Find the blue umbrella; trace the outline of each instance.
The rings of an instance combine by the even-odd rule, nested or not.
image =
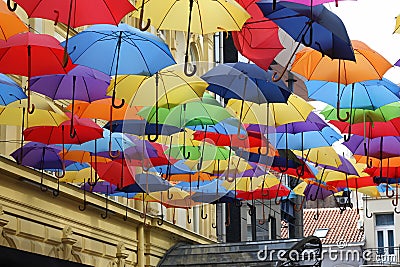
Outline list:
[[[167,45],[158,37],[148,32],[143,32],[126,24],[121,23],[117,26],[104,24],[95,25],[90,27],[76,35],[69,40],[68,52],[72,60],[75,64],[83,65],[103,72],[109,75],[129,74],[150,76],[162,69],[176,63]],[[115,79],[113,94],[113,99],[115,99],[115,89],[116,81]],[[123,106],[124,100],[120,106],[115,105],[113,100],[113,107],[116,108]],[[61,44],[65,46],[65,41]]]
[[[137,174],[135,175],[135,179],[136,183],[126,186],[119,190],[119,191],[127,193],[139,193],[143,192],[147,193],[161,191],[165,191],[172,187],[172,185],[167,181],[158,176],[151,174],[145,173],[141,173],[143,174]]]
[[[82,144],[63,145],[67,151],[72,150],[79,150],[86,151],[97,154],[99,152],[109,151],[109,152],[118,150],[116,158],[119,156],[120,152],[130,147],[135,146],[135,143],[126,134],[120,133],[112,133],[108,130],[105,129],[103,132],[103,138],[98,139],[89,141]],[[111,140],[111,143],[108,141]]]
[[[140,136],[144,134],[149,135],[156,135],[157,133],[161,135],[172,135],[183,130],[175,126],[169,125],[159,124],[149,123],[144,120],[117,120],[111,122],[111,128],[109,122],[103,127],[110,130],[110,127],[113,132],[120,132],[132,134]]]
[[[209,71],[202,76],[203,79],[210,84],[206,90],[216,93],[225,99],[236,99],[248,101],[259,104],[268,102],[271,103],[286,103],[292,92],[286,85],[284,82],[272,82],[272,71],[266,71],[254,64],[239,62],[236,63],[232,63],[220,64]]]
[[[282,1],[276,4],[276,9],[273,9],[273,3],[269,0],[263,0],[257,3],[264,15],[275,23],[292,37],[296,41],[304,45],[312,48],[333,59],[342,59],[355,61],[354,53],[351,42],[344,24],[340,18],[322,5],[312,7],[300,4]]]
[[[149,171],[150,172],[157,172],[161,174],[173,175],[174,174],[184,174],[191,173],[193,174],[197,172],[197,170],[191,170],[185,163],[184,164],[185,160],[180,160],[178,161],[172,165],[162,165],[150,168]]]
[[[338,84],[334,82],[320,81],[314,80],[305,82],[308,92],[308,96],[313,99],[322,101],[331,105],[336,105],[339,100],[342,108],[352,108],[374,110],[382,106],[395,102],[400,101],[400,87],[385,78],[381,80],[369,80],[347,85],[340,84],[339,99],[337,94],[331,94],[338,88]]]
[[[307,46],[319,51],[324,55],[326,55],[333,59],[342,59],[355,61],[355,57],[351,42],[346,29],[340,18],[322,5],[314,6],[310,8],[310,6],[289,2],[282,1],[276,4],[276,9],[271,0],[263,0],[256,3],[260,8],[264,15],[266,17],[274,22],[294,39],[298,43],[284,70],[277,80],[282,78],[290,63],[300,44]]]
[[[276,133],[276,148],[281,149],[288,149],[286,148],[297,150],[305,149],[309,149],[324,146],[331,146],[335,142],[341,139],[343,137],[335,131],[331,127],[326,127],[319,131],[313,131],[296,134]],[[284,137],[287,136],[287,138]]]
[[[229,135],[230,134],[236,134],[238,129],[239,126],[240,128],[240,122],[235,118],[228,118],[221,121],[214,125],[209,125],[207,128],[207,132],[212,132]],[[193,129],[191,130],[198,131],[196,130],[204,131],[204,125],[195,125],[193,126],[186,126],[186,128]],[[246,134],[246,130],[245,129],[241,127],[240,134]]]
[[[0,74],[0,105],[4,105],[3,106],[7,105],[12,102],[23,99],[27,98],[26,94],[23,92],[19,85],[10,78],[4,74]]]

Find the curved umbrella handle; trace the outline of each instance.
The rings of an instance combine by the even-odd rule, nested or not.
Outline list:
[[[258,147],[258,154],[261,156],[267,156],[269,152],[269,147],[267,143],[266,152],[267,153],[262,153],[262,147]]]
[[[341,118],[340,115],[340,100],[338,100],[337,103],[336,110],[337,114],[336,115],[338,120],[344,122],[345,122],[350,118],[350,114],[347,110],[346,112],[346,116],[345,118]]]
[[[142,3],[140,12],[139,23],[138,27],[141,31],[145,31],[150,27],[151,21],[148,17],[145,27],[144,25],[144,27],[142,26],[144,14],[144,5],[145,7],[144,2],[146,0],[142,0]]]
[[[167,192],[167,198],[170,200],[174,199],[173,198],[173,194],[169,192],[171,191],[168,189]]]
[[[18,5],[14,2],[12,6],[11,0],[7,0],[7,6],[10,11],[13,12],[16,10]]]
[[[114,159],[117,158],[121,155],[121,151],[120,150],[116,150],[116,154],[113,154],[112,145],[112,133],[110,133],[109,144],[109,148],[108,150],[110,158]]]
[[[128,193],[126,193],[126,200],[125,211],[125,215],[123,216],[123,220],[126,221],[127,221],[128,217],[128,207],[129,201],[128,203],[129,198],[128,197]]]
[[[203,220],[207,219],[208,215],[206,212],[204,215],[204,208],[202,203],[201,210],[201,217]]]
[[[365,208],[366,212],[365,213],[367,218],[372,218],[373,216],[373,215],[371,212],[369,215],[368,210],[368,195],[365,200],[366,200],[365,203]]]
[[[33,114],[35,110],[35,104],[32,103],[31,105],[31,101],[30,94],[28,91],[28,104],[27,111],[29,114]]]
[[[54,197],[58,197],[60,193],[60,182],[58,178],[57,180],[57,189],[52,192]]]
[[[43,174],[44,176],[43,171],[43,170],[42,168],[41,174],[40,189],[43,193],[44,192],[48,191],[48,186],[44,185],[43,182]]]
[[[317,207],[316,214],[314,214],[313,219],[315,220],[319,220],[319,210]]]
[[[397,205],[394,209],[394,211],[396,214],[400,214],[400,210],[397,210]]]
[[[190,224],[191,224],[192,220],[190,218],[189,210],[187,210],[187,223]]]
[[[368,168],[372,168],[373,166],[372,158],[371,160],[369,157],[369,153],[367,148],[367,144],[365,142],[364,145],[364,153],[367,158],[366,159],[366,163]]]
[[[148,141],[154,143],[152,142],[156,142],[159,137],[159,134],[157,133],[154,135],[149,135],[151,134],[146,135],[148,136]],[[155,137],[152,137],[153,136]]]
[[[125,99],[121,99],[121,104],[117,105],[115,102],[116,97],[115,96],[115,90],[113,91],[112,102],[112,107],[116,109],[119,109],[123,107],[125,103]]]
[[[197,71],[197,69],[196,65],[192,65],[193,70],[191,71],[189,71],[188,55],[187,57],[187,55],[185,56],[184,71],[185,75],[189,77],[194,76]]]
[[[313,33],[312,22],[313,24],[312,20],[311,20],[307,22],[308,28],[308,30],[304,33],[301,38],[301,43],[303,43],[306,47],[310,47],[312,45],[313,41]],[[309,29],[310,34],[309,35],[309,39],[307,42],[305,39],[305,35]]]
[[[83,206],[79,205],[78,208],[80,211],[84,211],[85,210],[87,206],[86,195],[86,188],[84,185],[83,200]],[[85,179],[83,184],[85,185]],[[88,180],[89,182],[89,179]]]
[[[216,223],[212,222],[211,228],[212,227],[214,229],[218,228],[217,227]]]
[[[105,214],[101,213],[101,217],[102,219],[106,219],[108,216],[108,198],[109,190],[109,186],[107,186],[106,201]]]
[[[164,217],[162,213],[160,216],[159,214],[160,219],[158,221],[157,219],[157,224],[160,226],[162,226],[164,222]]]

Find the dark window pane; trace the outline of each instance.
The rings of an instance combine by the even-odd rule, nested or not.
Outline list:
[[[394,254],[394,231],[392,230],[388,230],[388,242],[389,250],[389,254]]]
[[[376,226],[383,226],[390,225],[394,225],[394,217],[393,213],[389,214],[377,214],[375,215],[376,221]]]
[[[378,250],[378,254],[380,255],[384,254],[384,240],[383,231],[377,231]]]

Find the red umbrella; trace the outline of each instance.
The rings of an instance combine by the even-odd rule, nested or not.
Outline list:
[[[272,199],[276,197],[285,197],[289,195],[290,191],[286,186],[278,184],[268,188],[260,188],[253,191],[239,191],[238,189],[236,197],[239,199],[249,200],[258,199]]]
[[[68,40],[70,27],[77,27],[92,24],[112,24],[117,25],[126,14],[136,9],[128,0],[90,0],[92,1],[82,0],[15,0],[26,12],[30,18],[43,18],[55,21],[55,26],[59,21],[67,25],[66,42],[64,53],[64,66],[66,65],[68,56],[67,51]]]
[[[381,173],[380,167],[371,167],[373,168],[367,168],[363,171],[366,173],[367,173],[372,176],[377,176],[377,177],[381,175],[386,178],[400,178],[400,167],[381,167],[382,168],[382,172]]]
[[[100,179],[107,181],[115,185],[119,188],[121,188],[135,183],[134,177],[135,173],[135,168],[128,164],[126,162],[123,158],[122,160],[115,160],[108,162],[104,162],[90,163],[97,173]]]
[[[361,188],[371,186],[375,186],[377,185],[374,181],[373,177],[369,176],[363,176],[365,177],[360,177],[348,178],[346,182],[346,180],[338,180],[328,181],[326,182],[327,184],[336,188]]]
[[[103,137],[103,130],[98,124],[94,123],[91,119],[83,118],[78,118],[75,114],[74,123],[74,127],[76,134],[72,139],[69,133],[71,125],[71,120],[66,121],[58,126],[38,126],[32,127],[25,129],[23,133],[25,140],[39,142],[47,144],[81,144],[85,142]],[[67,116],[71,118],[71,113],[66,113]]]
[[[400,136],[400,117],[384,122],[367,122],[357,123],[352,125],[352,133],[357,135],[364,136],[368,138],[374,138],[384,136]],[[349,129],[350,123],[348,122],[344,122],[333,120],[330,121],[330,123],[336,127],[343,133],[347,133]]]
[[[15,2],[21,6],[26,12],[29,18],[42,18],[52,20],[56,23],[61,22],[72,27],[77,27],[92,24],[112,24],[117,25],[125,15],[136,9],[134,7],[128,0],[93,0],[89,1],[85,0],[60,0],[56,1],[52,0],[15,0]]]
[[[202,141],[204,139],[217,146],[229,146],[246,148],[253,147],[267,147],[268,141],[260,133],[256,132],[247,132],[248,137],[243,140],[239,138],[237,134],[229,135],[212,132],[196,131],[193,135],[194,140]]]
[[[28,94],[28,111],[33,114],[34,106],[30,107],[29,81],[32,76],[36,76],[52,74],[66,74],[73,66],[70,59],[68,58],[67,66],[64,69],[62,62],[64,48],[60,45],[59,41],[50,35],[27,32],[15,35],[11,37],[6,41],[0,40],[0,72],[6,74],[12,74],[26,76],[28,77],[27,96]]]
[[[238,3],[249,12],[252,17],[246,21],[241,31],[236,32],[232,32],[233,41],[235,46],[242,55],[243,55],[263,69],[267,70],[276,55],[279,54],[283,47],[279,39],[278,32],[278,26],[273,22],[265,18],[257,5],[255,4],[256,0],[237,0]]]

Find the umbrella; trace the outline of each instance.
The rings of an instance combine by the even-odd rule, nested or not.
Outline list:
[[[52,74],[66,73],[72,66],[72,64],[67,65],[65,69],[61,63],[63,55],[63,49],[60,45],[57,39],[49,35],[43,34],[36,34],[28,32],[15,35],[11,37],[6,41],[0,40],[0,72],[7,74],[13,74],[27,76],[28,78],[27,94],[28,98],[28,112],[33,114],[34,106],[30,107],[30,84],[29,80],[33,76]]]
[[[65,162],[60,158],[59,154],[60,150],[58,147],[51,145],[49,146],[42,143],[34,142],[30,142],[10,154],[17,162],[19,164],[37,169],[42,170],[41,181],[41,191],[47,191],[47,187],[42,187],[43,181],[43,169],[61,169],[65,170]],[[57,197],[59,190],[59,186],[57,190],[52,193]]]
[[[342,163],[341,158],[334,149],[330,146],[324,146],[322,147],[318,147],[305,150],[302,152],[297,150],[293,150],[293,153],[298,156],[300,156],[304,158],[304,153],[306,156],[306,160],[319,164],[324,165],[337,167],[341,165]]]
[[[340,109],[340,111],[329,105],[323,109],[320,113],[324,116],[326,120],[332,121],[333,120],[337,120],[338,111],[341,118],[344,114],[351,114],[351,121],[348,123],[357,124],[355,123],[376,122],[385,122],[400,116],[399,115],[398,111],[400,107],[400,102],[396,102],[381,107],[375,110],[355,109],[349,110],[351,109]]]
[[[340,18],[322,5],[315,6],[311,8],[305,5],[288,2],[278,2],[275,9],[274,4],[269,1],[264,0],[257,3],[264,15],[266,17],[274,22],[294,39],[298,44],[290,58],[285,68],[287,69],[295,53],[301,44],[308,46],[318,51],[332,59],[342,59],[355,61],[354,51],[345,27]],[[278,80],[282,78],[284,70]]]
[[[147,30],[151,23],[157,30],[163,29],[168,30],[187,31],[187,38],[185,56],[185,65],[184,70],[187,75],[191,76],[195,74],[196,70],[195,65],[192,74],[188,70],[189,48],[191,33],[208,34],[223,31],[236,31],[240,30],[244,23],[250,16],[235,0],[207,0],[203,1],[185,0],[184,1],[178,0],[167,1],[161,0],[142,0],[142,5],[138,10],[133,12],[133,16],[139,17],[139,26],[141,30]],[[147,25],[142,28],[142,20],[147,17]],[[188,18],[188,23],[182,23],[182,18]]]
[[[124,159],[122,160],[114,160],[107,162],[103,162],[91,163],[92,168],[94,168],[98,175],[100,179],[105,180],[115,185],[119,188],[123,188],[124,187],[135,183],[134,174],[135,176],[135,168],[127,164]]]
[[[80,100],[90,102],[101,99],[106,98],[106,90],[109,84],[111,78],[107,75],[101,72],[82,66],[77,66],[71,70],[66,74],[49,75],[33,77],[30,82],[31,91],[35,91],[50,97],[52,99],[72,99],[72,113],[74,113],[74,100]],[[74,135],[74,117],[71,115],[70,134],[72,138]]]
[[[320,5],[331,2],[335,2],[336,4],[336,6],[338,6],[338,2],[344,0],[274,0],[274,2],[291,2],[306,5],[311,6],[315,6]]]
[[[315,108],[301,98],[297,96],[292,94],[288,99],[287,103],[271,103],[263,104],[259,105],[254,103],[249,102],[245,102],[243,108],[242,123],[254,124],[269,125],[273,125],[277,126],[293,122],[300,121],[305,121],[310,113]],[[226,107],[227,109],[232,111],[239,116],[241,108],[241,101],[230,99]]]
[[[157,124],[149,123],[144,120],[114,120],[111,127],[109,122],[103,127],[106,129],[112,129],[113,132],[122,132],[142,136],[143,134],[148,135],[155,135],[157,132]],[[166,135],[166,136],[180,132],[183,129],[170,125],[158,124],[158,131],[160,135]]]
[[[400,87],[383,77],[381,80],[370,80],[354,83],[350,85],[338,85],[337,83],[324,81],[306,81],[305,83],[307,87],[310,98],[317,100],[322,101],[331,105],[335,105],[337,101],[341,102],[341,106],[345,108],[370,109],[374,110],[382,106],[395,102],[400,101]],[[340,86],[339,100],[336,96],[332,95],[332,92]]]
[[[399,149],[400,147],[400,137],[396,136],[381,136],[383,137],[373,138],[372,139],[366,138],[367,142],[369,142],[369,155],[373,157],[380,158],[384,159],[400,155]],[[354,135],[352,140],[343,143],[353,154],[364,155],[364,145],[363,147],[364,137],[362,136]]]
[[[20,20],[18,16],[11,12],[10,11],[14,11],[12,7],[9,11],[8,9],[6,4],[3,0],[0,3],[0,39],[2,40],[6,40],[12,36],[19,33],[25,32],[29,31],[26,25]],[[8,3],[10,2],[9,0]]]
[[[86,66],[103,72],[109,75],[126,74],[144,75],[149,76],[170,65],[174,64],[175,62],[167,45],[158,37],[150,33],[141,31],[126,24],[122,23],[117,26],[102,24],[91,26],[70,39],[70,44],[68,51],[73,62],[77,64]],[[123,107],[124,99],[119,107],[114,103],[116,82],[114,83],[113,98],[113,108]],[[67,45],[63,42],[62,45]]]
[[[147,193],[159,191],[165,191],[172,187],[170,183],[167,181],[155,175],[146,173],[147,174],[136,174],[135,177],[135,182],[137,183],[130,185],[126,186],[120,189],[120,191],[130,193],[137,191],[135,192],[145,192]]]
[[[239,52],[260,67],[267,70],[274,58],[283,48],[278,35],[278,27],[274,22],[265,19],[261,11],[256,4],[254,0],[238,0],[237,2],[247,11],[248,11],[251,16],[245,23],[240,31],[232,31],[232,38],[235,46]]]
[[[137,113],[142,107],[130,107],[127,105],[122,106],[120,109],[111,109],[110,107],[112,104],[112,99],[108,98],[106,99],[102,99],[91,102],[91,103],[83,101],[75,101],[75,107],[74,114],[81,118],[91,118],[100,119],[108,121],[112,121],[114,119],[118,120],[133,119],[142,119],[142,117],[138,116]],[[67,106],[67,110],[72,111],[72,105]],[[117,99],[115,101],[119,106],[122,102]]]
[[[4,105],[3,106],[7,105],[12,102],[23,99],[28,98],[17,83],[7,76],[3,74],[0,74],[0,105]]]
[[[103,137],[103,129],[91,120],[84,118],[75,118],[75,124],[74,128],[76,133],[75,136],[71,138],[70,134],[66,134],[72,126],[70,120],[62,122],[59,126],[35,126],[25,129],[23,133],[25,140],[39,142],[47,144],[81,144],[91,140],[97,139]],[[72,116],[70,113],[65,114],[70,117]]]
[[[172,108],[178,105],[195,100],[200,100],[208,84],[197,76],[192,76],[188,77],[181,71],[176,70],[175,66],[160,71],[154,76],[144,81],[134,94],[130,105],[140,105],[149,106],[151,114],[141,115],[149,122],[152,117],[156,127],[156,133],[154,138],[150,138],[149,140],[154,142],[158,136],[158,125],[160,121],[160,107]],[[181,127],[182,108],[183,108],[186,116],[186,105],[185,105],[175,113],[176,119],[179,119],[179,124],[173,123],[162,123]],[[164,112],[166,116],[171,114]]]
[[[319,52],[309,48],[305,48],[297,54],[295,60],[292,65],[292,71],[297,73],[309,80],[319,80],[335,82],[337,83],[337,100],[340,99],[340,84],[348,85],[367,80],[374,80],[381,79],[386,71],[393,66],[386,60],[386,59],[363,43],[359,41],[352,41],[352,43],[356,60],[352,61],[339,59],[329,59],[325,57]],[[340,102],[338,100],[337,104],[337,115],[338,119],[345,121],[349,119],[350,113],[347,113],[346,119],[340,118]]]
[[[77,27],[92,24],[98,24],[102,23],[107,24],[113,24],[117,25],[126,14],[135,9],[133,5],[126,0],[103,0],[91,1],[90,6],[88,2],[79,0],[62,1],[42,0],[17,0],[16,2],[24,9],[30,18],[43,18],[55,21],[55,26],[59,21],[67,25],[66,37],[64,55],[64,63],[68,57],[67,50],[70,27]]]

